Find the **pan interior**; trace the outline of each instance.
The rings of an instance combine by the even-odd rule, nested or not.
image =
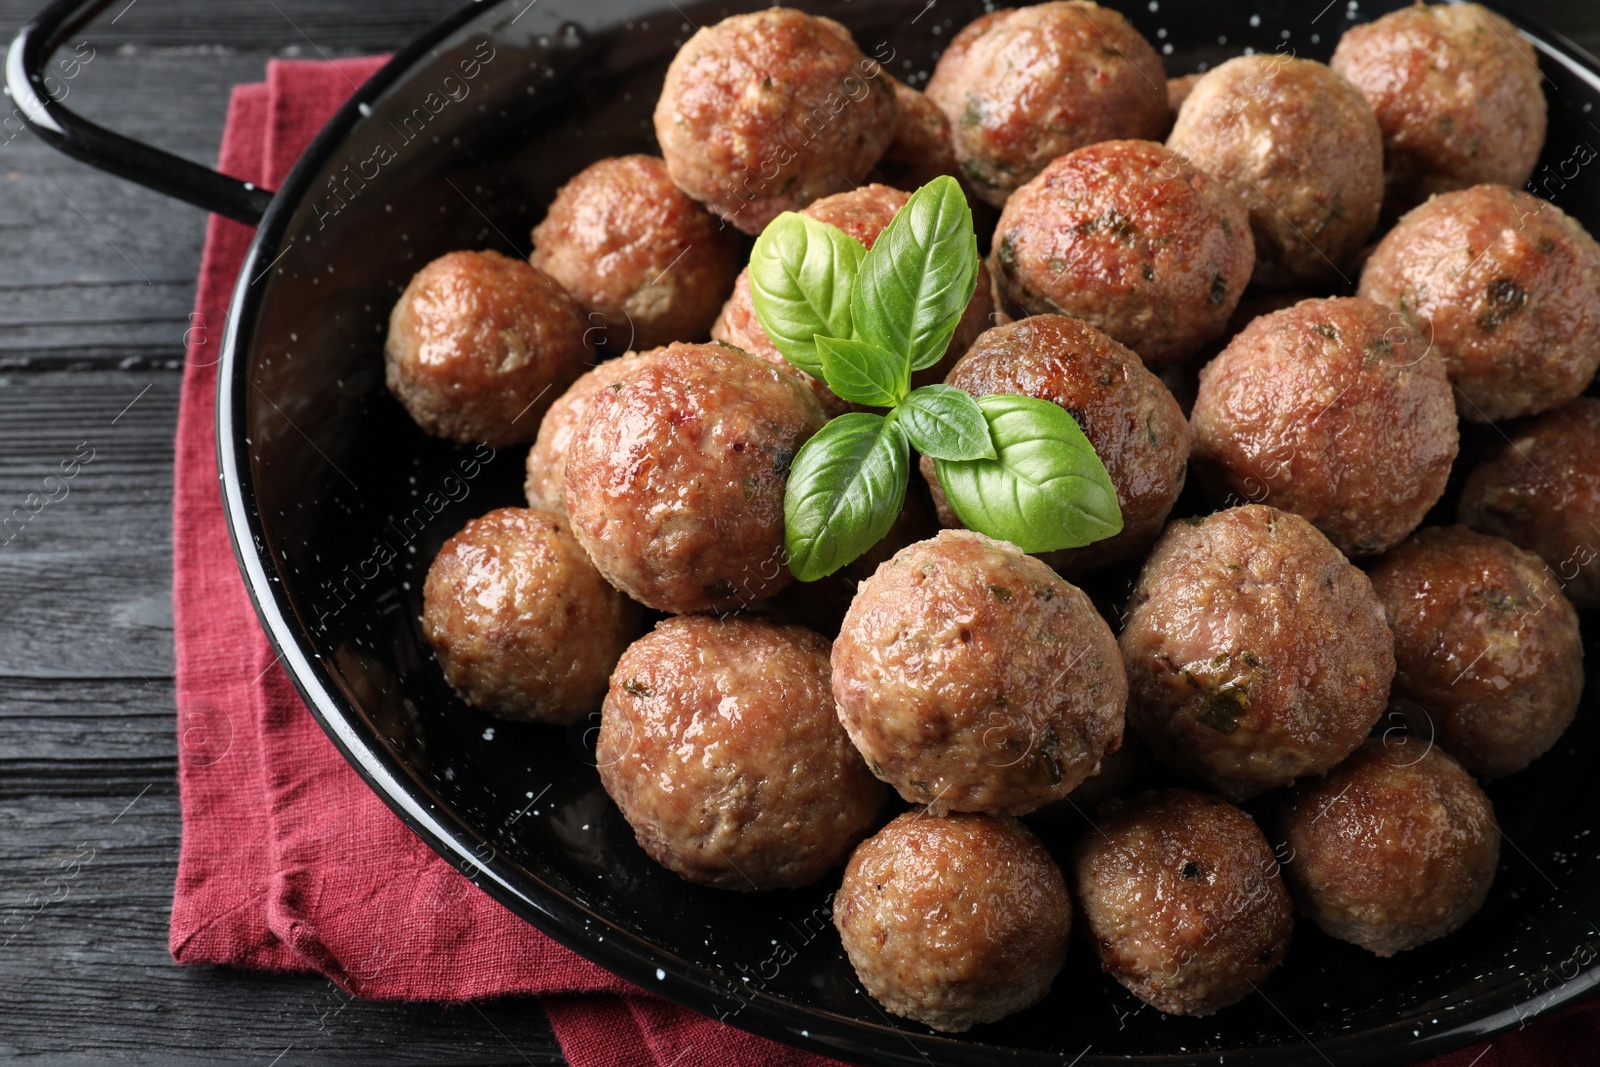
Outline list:
[[[398,762],[403,789],[478,844],[478,858],[510,887],[522,915],[552,923],[545,901],[561,895],[605,919],[561,928],[565,939],[595,947],[628,931],[670,957],[703,969],[701,1009],[750,1024],[754,990],[794,1004],[790,1038],[826,1013],[858,1022],[859,1055],[906,1056],[911,1046],[886,1026],[929,1032],[888,1018],[860,993],[828,916],[835,876],[806,891],[741,896],[690,885],[648,860],[599,786],[592,751],[598,712],[569,730],[502,723],[463,704],[444,684],[419,631],[422,579],[439,545],[473,516],[520,502],[525,448],[453,447],[420,433],[384,388],[381,353],[389,310],[410,276],[433,257],[463,247],[526,255],[530,230],[562,182],[600,157],[655,150],[650,116],[670,57],[696,27],[760,5],[514,0],[493,6],[450,35],[393,83],[311,172],[256,285],[233,385],[242,458],[255,548],[271,580],[256,592],[289,616],[311,667],[300,684],[325,688],[364,743]],[[1352,1062],[1395,1059],[1407,1045],[1492,1015],[1513,1022],[1588,984],[1600,933],[1600,848],[1590,834],[1600,809],[1600,715],[1591,689],[1573,729],[1533,770],[1490,787],[1508,843],[1490,901],[1460,934],[1385,961],[1298,924],[1289,960],[1256,997],[1205,1020],[1160,1016],[1105,979],[1080,941],[1044,1004],[966,1035],[965,1042],[1050,1053],[1049,1063],[1140,1055],[1212,1063],[1221,1052],[1240,1063],[1309,1041]],[[1251,49],[1326,59],[1343,28],[1403,3],[1333,5],[1233,0],[1119,5],[1180,75]],[[985,8],[962,0],[830,0],[805,7],[841,20],[893,74],[919,86],[951,35]],[[1546,55],[1551,121],[1542,192],[1600,233],[1600,168],[1579,166],[1600,142],[1584,106],[1600,99],[1595,83]],[[1062,822],[1041,830],[1059,857],[1085,825]],[[971,1059],[956,1042],[924,1044],[931,1062]],[[1587,654],[1596,662],[1596,619],[1584,618]]]

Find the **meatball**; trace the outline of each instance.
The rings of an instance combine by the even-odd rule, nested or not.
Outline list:
[[[1396,735],[1367,741],[1348,760],[1324,776],[1300,783],[1283,806],[1280,831],[1291,852],[1284,871],[1301,909],[1329,935],[1386,957],[1448,934],[1465,923],[1483,904],[1497,869],[1500,836],[1491,801],[1453,758],[1424,740]]]
[[[777,215],[860,184],[883,154],[895,133],[895,91],[877,63],[862,54],[845,28],[833,20],[782,7],[727,18],[694,34],[672,60],[654,114],[655,131],[671,178],[683,190],[745,233],[758,234]]]
[[[384,350],[386,384],[423,431],[458,442],[483,442],[497,448],[534,439],[544,410],[594,359],[582,309],[560,285],[525,262],[492,251],[461,251],[433,260],[413,277],[392,312]]]
[[[1144,793],[1112,807],[1112,813],[1081,838],[1072,855],[1068,873],[1103,970],[1143,1001],[1166,1013],[1203,1016],[1241,1000],[1282,963],[1288,949],[1294,918],[1273,852],[1261,831],[1248,815],[1220,799],[1181,788]]]
[[[1155,540],[1184,485],[1190,448],[1190,432],[1176,401],[1158,378],[1144,367],[1137,355],[1084,321],[1056,315],[1038,315],[984,332],[951,373],[947,382],[975,396],[1013,393],[1050,401],[1069,411],[1087,436],[1115,486],[1124,527],[1118,535],[1091,545],[1045,554],[1045,562],[1070,575],[1141,556]],[[931,490],[943,526],[962,526],[946,503],[933,461],[923,456],[920,468]]]
[[[936,815],[956,810],[1020,815],[1071,792],[1120,742],[1128,689],[1113,636],[1085,594],[1013,546],[972,532],[947,530],[899,552],[860,587],[833,649],[834,692],[843,725],[877,776]]]
[[[703,340],[739,269],[738,253],[727,232],[704,209],[674,186],[660,158],[633,155],[602,160],[586,168],[559,190],[543,221],[532,232],[532,265],[552,277],[572,294],[608,339],[606,347],[643,349],[678,341]]]
[[[1072,907],[1062,874],[1037,837],[1014,819],[956,812],[942,818],[917,811],[904,813],[854,851],[833,904],[834,921],[857,976],[869,994],[891,1012],[946,1032],[959,1032],[1027,1008],[1043,999],[1066,957]]]
[[[1395,215],[1433,195],[1490,182],[1519,187],[1529,179],[1545,141],[1547,116],[1536,51],[1509,22],[1477,4],[1416,4],[1344,32],[1330,64],[1362,92],[1375,113],[1382,132],[1387,163],[1388,208]]]
[[[1109,141],[1087,146],[1051,162],[1039,175],[1015,192],[1005,206],[995,236],[992,269],[1008,302],[1029,314],[1057,312],[1089,321],[1135,351],[1153,369],[1184,361],[1225,329],[1250,277],[1256,259],[1248,209],[1228,186],[1200,172],[1161,145],[1146,141]]]
[[[510,720],[567,724],[593,711],[605,692],[610,671],[640,627],[640,608],[610,587],[588,559],[561,515],[536,509],[501,508],[469,523],[443,546],[428,571],[424,588],[423,629],[449,684],[469,703]]]
[[[789,364],[767,336],[757,317],[750,291],[747,269],[738,274],[732,294],[711,331],[713,338],[791,370],[812,385],[828,414],[835,415],[855,409],[837,397],[825,384]],[[850,192],[824,198],[803,209],[802,214],[840,229],[870,249],[900,209],[910,200],[909,194],[883,185],[867,185]],[[955,331],[946,354],[939,363],[912,375],[913,387],[939,382],[976,337],[987,327],[993,306],[991,284],[986,270],[980,265],[975,293]]]
[[[897,518],[883,538],[860,556],[833,573],[817,581],[791,584],[778,597],[775,606],[788,617],[820,633],[836,635],[861,583],[871,577],[878,567],[906,547],[934,536],[940,527],[929,507],[914,493],[908,493]]]
[[[1600,400],[1583,396],[1522,426],[1499,453],[1476,468],[1466,480],[1459,506],[1459,521],[1475,530],[1504,538],[1540,556],[1552,568],[1572,603],[1580,608],[1600,607],[1600,565],[1596,564],[1600,525]]]
[[[1174,119],[1184,103],[1203,74],[1199,73],[1194,73],[1186,75],[1168,78],[1166,86],[1168,105]]]
[[[1455,407],[1442,359],[1388,309],[1359,298],[1310,299],[1254,320],[1202,372],[1192,415],[1195,473],[1217,501],[1265,503],[1307,517],[1347,556],[1377,554],[1404,539],[1442,496],[1459,444]]]
[[[634,368],[636,360],[654,353],[633,353],[600,363],[578,378],[549,408],[540,424],[538,436],[526,459],[525,493],[530,507],[543,508],[566,515],[565,472],[568,452],[578,425],[596,393],[622,379]]]
[[[1458,408],[1463,419],[1484,422],[1533,414],[1558,406],[1583,392],[1600,366],[1600,245],[1573,219],[1549,202],[1501,186],[1485,185],[1436,197],[1406,215],[1379,244],[1362,271],[1360,295],[1397,309],[1440,353],[1459,393]]]
[[[1196,166],[1230,186],[1248,206],[1255,244],[1254,282],[1273,287],[1326,284],[1343,277],[1342,271],[1360,251],[1378,219],[1383,197],[1383,140],[1370,106],[1355,87],[1320,62],[1277,56],[1254,55],[1233,58],[1200,78],[1185,101],[1167,143]]]
[[[1582,649],[1576,613],[1541,559],[1501,539],[1458,527],[1424,529],[1382,558],[1368,573],[1396,640],[1395,694],[1421,708],[1433,725],[1433,737],[1474,774],[1497,776],[1516,772],[1550,749],[1574,718],[1583,687]]]
[[[1394,643],[1371,583],[1310,523],[1296,515],[1253,504],[1171,524],[1138,577],[1120,641],[1130,688],[1128,720],[1160,761],[1206,782],[1229,799],[1240,800],[1334,766],[1357,746],[1383,714],[1395,668]]]
[[[1237,335],[1258,318],[1276,311],[1285,309],[1312,297],[1313,293],[1297,290],[1256,289],[1247,291],[1220,336],[1203,347],[1194,359],[1185,364],[1163,369],[1160,373],[1163,381],[1173,393],[1187,417],[1192,411],[1198,388],[1200,374],[1206,364],[1216,357]]]
[[[665,620],[626,650],[612,675],[602,710],[596,757],[601,780],[650,857],[688,880],[725,889],[756,891],[807,886],[843,860],[873,826],[887,796],[851,746],[836,717],[830,686],[829,641],[805,629],[745,618],[678,617]]]
[[[676,343],[637,363],[626,375],[594,394],[572,437],[566,465],[566,502],[577,537],[606,578],[628,595],[657,610],[676,613],[726,610],[749,605],[776,594],[791,578],[784,559],[784,495],[790,464],[801,446],[826,422],[814,393],[799,378],[771,364],[726,346]]]
[[[951,143],[949,124],[940,108],[922,93],[885,74],[893,88],[896,102],[896,116],[893,138],[869,177],[869,181],[912,192],[942,175],[961,176]]]
[[[977,195],[997,207],[1052,160],[1085,145],[1114,138],[1157,138],[1169,123],[1165,72],[1158,54],[1120,13],[1084,0],[1069,0],[992,12],[959,31],[940,58],[925,90],[949,120],[957,160]]]

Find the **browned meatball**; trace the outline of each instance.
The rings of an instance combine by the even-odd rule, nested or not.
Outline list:
[[[829,642],[806,629],[744,618],[679,617],[666,620],[626,650],[613,673],[603,707],[596,756],[601,781],[652,858],[687,879],[727,890],[757,891],[808,885],[840,862],[873,826],[886,798],[885,790],[868,772],[838,723],[830,689]]]
[[[1475,469],[1467,479],[1459,505],[1459,520],[1476,531],[1499,536],[1539,555],[1551,567],[1572,603],[1581,608],[1600,607],[1600,532],[1600,400],[1583,396],[1522,426],[1498,454]]]
[[[754,13],[732,16],[693,35],[672,60],[654,114],[655,131],[673,182],[743,232],[757,235],[777,215],[860,184],[888,147],[895,130],[895,93],[877,63],[862,54],[845,28],[836,21],[777,6]]]
[[[1233,58],[1201,77],[1185,101],[1167,143],[1199,168],[1229,185],[1247,205],[1254,234],[1256,259],[1254,282],[1275,287],[1332,283],[1357,255],[1377,221],[1383,198],[1382,137],[1370,107],[1357,89],[1322,63],[1281,56],[1256,55]]]
[[[1199,377],[1205,365],[1213,359],[1240,333],[1258,318],[1276,311],[1283,310],[1312,297],[1312,293],[1296,290],[1274,290],[1257,288],[1246,292],[1221,335],[1203,347],[1194,359],[1185,364],[1162,369],[1161,378],[1184,410],[1187,418],[1192,411],[1199,384]]]
[[[1459,445],[1455,408],[1442,358],[1389,310],[1359,297],[1306,301],[1256,319],[1203,369],[1192,415],[1195,471],[1215,500],[1263,503],[1309,518],[1346,555],[1374,555],[1406,538],[1442,495]]]
[[[948,122],[940,108],[924,94],[885,74],[894,89],[896,104],[896,118],[893,138],[869,177],[869,181],[913,192],[942,174],[960,178],[960,170],[952,146]]]
[[[1183,361],[1224,330],[1250,278],[1256,257],[1247,208],[1226,185],[1200,172],[1161,145],[1146,141],[1109,141],[1087,146],[1055,160],[1007,201],[995,235],[992,269],[1008,302],[1031,314],[1057,312],[1089,321],[1135,351],[1152,369]]]
[[[860,587],[833,648],[834,692],[844,727],[875,773],[909,801],[926,804],[935,815],[957,810],[1020,815],[1071,792],[1120,742],[1128,686],[1112,634],[1085,594],[1013,546],[972,532],[947,530],[899,552]]]
[[[1467,921],[1482,905],[1495,875],[1501,836],[1490,800],[1455,760],[1424,740],[1397,734],[1367,741],[1348,760],[1324,776],[1300,783],[1283,806],[1280,830],[1291,852],[1284,869],[1301,909],[1328,934],[1385,957],[1449,934]]]
[[[1020,1011],[1043,999],[1066,957],[1072,907],[1061,872],[1036,836],[1013,819],[957,812],[941,818],[916,811],[904,813],[854,851],[833,906],[834,921],[856,974],[868,993],[889,1011],[946,1032],[960,1032]]]
[[[738,274],[732,294],[711,330],[712,338],[794,371],[814,387],[826,411],[832,416],[855,409],[834,395],[825,384],[789,364],[767,336],[757,317],[750,291],[747,269]],[[827,197],[810,204],[800,213],[838,228],[870,249],[901,207],[910,199],[909,194],[883,185],[867,185],[850,192]],[[975,293],[956,329],[944,359],[937,364],[913,375],[913,387],[939,382],[962,353],[988,325],[992,307],[992,289],[986,271],[980,266]]]
[[[1373,108],[1384,137],[1389,208],[1395,215],[1433,195],[1488,182],[1519,186],[1528,180],[1545,142],[1547,115],[1536,51],[1509,22],[1477,4],[1418,4],[1345,31],[1331,61],[1331,67],[1357,86]]]
[[[1256,289],[1242,298],[1227,326],[1223,336],[1229,340],[1241,332],[1258,318],[1293,306],[1306,300],[1315,298],[1316,294],[1302,290],[1286,290]],[[1225,344],[1218,347],[1219,351]]]
[[[1482,422],[1533,414],[1553,408],[1583,392],[1600,366],[1600,245],[1573,219],[1548,202],[1501,186],[1486,185],[1435,197],[1405,216],[1377,247],[1362,272],[1360,295],[1397,309],[1441,354],[1459,393],[1458,406],[1462,418]]]
[[[630,352],[597,365],[582,375],[549,407],[540,425],[538,436],[526,459],[525,493],[530,507],[543,508],[566,515],[565,490],[565,473],[567,458],[576,429],[596,393],[625,377],[634,367],[634,361],[654,354],[653,350],[648,353]]]
[[[955,36],[939,60],[925,91],[947,116],[963,173],[979,196],[997,207],[1057,157],[1088,144],[1113,138],[1158,138],[1169,122],[1165,73],[1159,55],[1120,13],[1084,0],[1057,1],[998,11],[974,21]]]
[[[1472,773],[1497,777],[1520,770],[1551,748],[1575,716],[1584,682],[1577,614],[1540,558],[1504,540],[1457,527],[1423,529],[1381,559],[1368,573],[1397,641],[1394,692],[1424,710],[1437,740]]]
[[[1184,485],[1190,448],[1190,431],[1174,398],[1133,352],[1081,320],[1055,315],[1038,315],[984,332],[951,373],[947,382],[975,396],[1017,394],[1055,402],[1074,416],[1105,466],[1116,489],[1124,527],[1119,535],[1087,546],[1044,554],[1045,561],[1070,576],[1142,555],[1155,540]],[[943,526],[960,527],[960,520],[948,509],[932,460],[923,457],[920,468],[931,490]]]
[[[430,567],[424,587],[423,630],[450,685],[469,703],[510,720],[567,724],[594,710],[606,689],[608,674],[639,627],[640,608],[606,584],[558,514],[540,510],[501,508],[469,523],[444,545]]]
[[[1128,720],[1162,762],[1203,780],[1232,800],[1241,800],[1304,775],[1326,772],[1356,747],[1383,714],[1395,668],[1394,643],[1371,583],[1321,533],[1299,516],[1258,505],[1247,505],[1170,525],[1139,575],[1120,642],[1130,687]]]
[[[603,328],[607,347],[644,349],[677,341],[703,340],[739,269],[738,253],[726,230],[673,184],[661,159],[642,154],[602,160],[589,166],[559,190],[543,221],[532,231],[532,264],[563,285],[589,314],[590,323]]]
[[[1169,78],[1166,83],[1168,103],[1169,108],[1175,118],[1195,86],[1203,75],[1199,73],[1192,74]]]
[[[1203,1016],[1241,1000],[1281,964],[1289,948],[1294,918],[1273,853],[1259,827],[1243,812],[1216,797],[1181,789],[1144,793],[1118,805],[1078,841],[1068,872],[1102,968],[1138,998],[1166,1013]]]
[[[594,360],[582,309],[560,285],[525,262],[491,251],[450,253],[429,263],[413,277],[391,314],[384,351],[386,384],[421,428],[431,434],[461,442],[482,442],[498,447],[534,439],[545,408]]]
[[[881,540],[857,558],[826,577],[812,582],[794,583],[785,588],[774,604],[784,615],[824,635],[836,635],[861,583],[865,581],[883,564],[904,548],[932,537],[938,532],[939,524],[931,510],[915,492],[906,495],[900,514]]]
[[[694,612],[738,608],[773,596],[792,578],[784,562],[784,493],[790,464],[799,448],[824,424],[825,416],[812,391],[797,376],[728,346],[678,344],[638,361],[626,376],[595,393],[572,438],[566,466],[566,502],[577,537],[608,581],[635,599],[664,612]]]

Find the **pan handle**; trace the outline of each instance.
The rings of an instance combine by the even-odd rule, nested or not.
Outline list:
[[[51,96],[45,84],[46,66],[54,52],[115,0],[54,0],[20,31],[10,46],[6,62],[6,87],[15,108],[37,135],[65,154],[153,190],[252,226],[259,223],[273,197],[271,192],[103,128],[80,117]]]

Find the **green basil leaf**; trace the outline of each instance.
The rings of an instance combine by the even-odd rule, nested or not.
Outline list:
[[[904,432],[895,421],[876,414],[857,412],[836,417],[806,443],[794,458],[785,495],[786,548],[790,570],[800,581],[816,581],[852,562],[886,535],[903,506],[910,470],[909,447]]]
[[[1123,521],[1112,481],[1082,430],[1064,409],[1047,401],[1009,394],[985,396],[978,401],[988,424],[998,458],[967,461],[936,460],[936,472],[952,510],[968,528],[1011,542],[1030,553],[1080,547],[1120,533]]]
[[[948,385],[929,385],[912,392],[898,408],[894,416],[904,427],[912,446],[920,452],[937,460],[962,460],[995,459],[997,455],[983,411],[976,400],[966,392]]]
[[[844,338],[852,336],[851,296],[858,269],[867,252],[861,243],[834,226],[791,212],[783,213],[767,226],[755,243],[747,269],[752,299],[759,322],[780,353],[792,364],[815,377],[822,377],[822,365],[813,340],[818,334]]]
[[[905,399],[909,388],[909,374],[903,364],[876,346],[861,341],[817,335],[815,342],[822,369],[822,378],[835,394],[846,401],[873,407],[893,407]]]
[[[975,291],[979,258],[971,211],[961,187],[954,179],[943,175],[918,190],[883,231],[861,263],[850,301],[856,337],[890,351],[913,371],[932,367],[944,357],[956,328]]]

